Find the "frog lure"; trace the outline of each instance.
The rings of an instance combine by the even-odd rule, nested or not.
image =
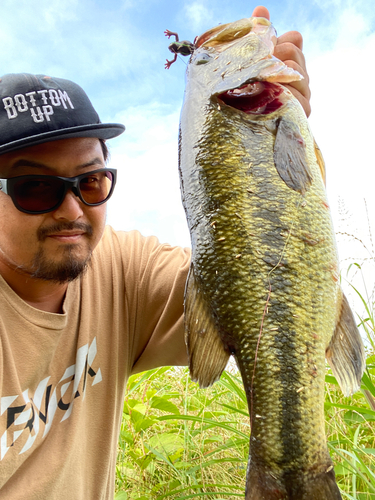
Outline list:
[[[165,30],[164,33],[169,38],[174,35],[175,41],[169,44],[168,49],[175,55],[172,61],[166,60],[165,69],[169,69],[172,64],[177,60],[177,55],[180,54],[186,56],[193,54],[196,47],[195,44],[188,41],[180,41],[177,33],[169,31],[170,30]]]

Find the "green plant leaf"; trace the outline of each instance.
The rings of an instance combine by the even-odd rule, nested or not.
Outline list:
[[[366,465],[363,462],[360,457],[353,452],[343,449],[333,448],[334,452],[338,454],[343,460],[351,471],[361,478],[363,482],[367,485],[368,491],[375,493],[375,482],[370,481],[362,471],[359,467],[353,465],[353,461],[347,459],[346,455],[353,459],[353,458],[364,466],[364,469],[367,469]]]
[[[355,411],[350,410],[344,414],[344,419],[347,425],[351,425],[353,423],[362,423],[368,421],[375,421],[375,415],[373,415],[366,413],[361,413],[361,414]]]
[[[325,408],[329,408],[333,407],[335,408],[351,410],[352,411],[356,411],[361,414],[367,414],[372,416],[373,418],[375,415],[375,411],[374,411],[370,409],[356,406],[352,405],[348,405],[328,402],[326,401],[324,404]]]
[[[121,430],[120,435],[120,439],[122,439],[128,443],[130,445],[131,445],[135,442],[134,441],[132,434],[130,432],[123,430]]]
[[[128,500],[128,494],[124,491],[121,491],[117,492],[114,498],[116,499],[114,500]]]
[[[141,470],[144,470],[149,466],[153,459],[154,458],[152,454],[146,454],[145,456],[139,459],[138,460],[138,465],[140,466]]]
[[[154,424],[156,420],[154,419],[156,418],[150,418],[146,417],[141,413],[137,411],[133,410],[131,414],[131,420],[133,424],[135,432],[139,432],[148,428]]]
[[[153,396],[150,400],[149,402],[151,407],[163,411],[175,414],[180,414],[180,412],[177,406],[168,400],[167,398],[158,396]]]
[[[244,388],[241,379],[239,379],[235,377],[228,372],[224,371],[218,383],[223,386],[234,392],[239,398],[241,400],[247,405],[247,400]]]
[[[137,390],[146,380],[151,381],[153,380],[155,376],[160,376],[170,370],[170,367],[161,367],[144,372],[140,374],[133,375],[129,378],[127,386],[127,394],[129,395]]]
[[[224,484],[206,483],[205,485],[201,484],[197,484],[188,486],[189,487],[179,489],[174,492],[175,494],[180,493],[193,489],[197,490],[199,489],[220,488],[233,489],[239,490],[240,488]],[[211,492],[196,492],[194,494],[190,494],[177,497],[176,496],[176,500],[181,500],[200,497],[212,497],[213,493]],[[224,492],[226,491],[221,491],[216,495],[221,495],[214,500],[224,500],[219,497],[222,496],[231,496],[244,497],[244,490],[240,493],[236,493],[233,491]],[[169,496],[169,493],[157,497],[157,500],[161,500]]]
[[[374,396],[375,398],[375,387],[371,379],[367,373],[365,371],[362,378],[362,382],[366,389],[371,392],[372,396]]]
[[[174,419],[179,420],[183,420],[209,424],[217,428],[224,429],[239,435],[243,437],[247,437],[246,434],[231,426],[224,423],[215,421],[210,419],[206,419],[201,417],[196,417],[189,415],[168,415],[159,417],[158,418],[159,421],[172,420]]]
[[[361,300],[369,317],[372,317],[367,301],[366,301],[358,290],[350,283],[349,283],[350,285],[355,291]],[[358,267],[360,268],[359,265]]]
[[[153,449],[165,454],[165,455],[169,456],[175,453],[184,446],[184,438],[179,435],[171,433],[163,433],[152,436],[148,442],[144,445],[149,449]]]
[[[170,460],[170,459],[161,453],[157,450],[148,445],[147,448],[148,446],[149,451],[155,455],[158,458],[166,463],[177,472],[177,470],[174,465]]]
[[[238,408],[226,404],[222,404],[221,406],[226,408],[232,410],[233,413],[238,413],[247,417],[250,418],[248,410],[242,410]]]
[[[326,374],[325,378],[325,382],[328,383],[333,384],[339,386],[339,385],[335,377],[331,374]]]

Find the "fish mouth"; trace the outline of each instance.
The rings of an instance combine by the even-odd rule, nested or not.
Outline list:
[[[218,99],[228,106],[232,107],[247,114],[266,115],[275,111],[281,107],[284,103],[278,97],[283,93],[284,89],[281,85],[279,85],[263,81],[263,82],[258,81],[258,82],[247,83],[238,88],[232,89],[218,95]]]

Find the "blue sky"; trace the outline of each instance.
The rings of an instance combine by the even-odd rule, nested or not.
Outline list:
[[[74,80],[85,89],[104,122],[122,122],[128,130],[120,137],[110,141],[112,166],[119,169],[118,186],[108,209],[108,222],[118,229],[138,229],[145,234],[156,234],[162,241],[189,246],[189,237],[180,200],[177,166],[177,140],[179,116],[184,90],[184,76],[187,58],[180,58],[168,71],[164,69],[165,60],[173,55],[168,51],[168,40],[163,33],[166,28],[178,32],[181,39],[193,40],[195,36],[215,25],[250,16],[256,4],[237,0],[166,1],[162,0],[47,0],[2,0],[0,21],[1,73],[20,72],[43,73]],[[374,191],[375,181],[373,152],[375,104],[372,87],[375,75],[374,63],[375,43],[375,11],[372,0],[315,0],[303,4],[298,0],[271,1],[266,4],[279,35],[294,28],[304,35],[304,51],[311,80],[312,102],[311,128],[326,160],[328,175],[328,192],[336,231],[353,234],[371,249],[372,241],[369,234],[364,199],[373,222],[375,212]],[[339,250],[344,270],[349,264],[349,256],[361,262],[368,256],[362,245],[338,234]],[[365,271],[373,284],[372,270]]]

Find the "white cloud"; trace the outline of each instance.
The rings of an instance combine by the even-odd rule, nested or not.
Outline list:
[[[161,241],[179,245],[189,246],[190,240],[181,201],[179,188],[177,146],[179,110],[169,110],[167,106],[155,102],[147,106],[139,106],[130,108],[122,115],[115,117],[118,121],[126,123],[127,130],[122,137],[111,150],[111,166],[118,168],[118,185],[108,208],[108,223],[117,229],[138,229],[144,234],[156,234]]]
[[[29,34],[34,35],[45,32],[52,31],[59,27],[60,23],[73,21],[77,19],[81,4],[78,0],[39,0],[37,3],[26,0],[17,0],[17,4],[11,0],[3,0],[2,5],[2,10],[3,14],[0,23],[2,27],[2,31],[8,31],[8,34],[19,35],[19,27],[24,27],[23,33],[26,38]]]
[[[82,80],[104,79],[108,74],[112,78],[131,73],[132,69],[137,66],[142,48],[137,53],[133,50],[134,44],[134,30],[131,22],[127,20],[126,13],[108,8],[103,5],[91,6],[89,2],[76,0],[41,0],[35,3],[24,0],[17,0],[17,11],[14,10],[14,2],[6,0],[2,4],[2,15],[0,19],[0,44],[7,49],[2,51],[1,62],[3,72],[43,72],[53,75],[74,78],[79,75]]]
[[[76,0],[53,0],[49,1],[43,1],[38,5],[42,10],[42,20],[41,24],[49,31],[54,30],[63,22],[71,22],[77,20],[77,7],[81,4]],[[29,7],[34,5],[32,3],[28,2]]]
[[[189,27],[193,32],[198,33],[207,29],[207,26],[214,27],[211,26],[213,17],[212,12],[201,2],[195,1],[197,2],[188,3],[185,5],[184,14]]]
[[[372,83],[375,78],[375,68],[372,62],[375,49],[375,33],[371,31],[373,19],[366,15],[366,10],[359,5],[355,8],[350,6],[345,7],[344,2],[339,2],[337,11],[331,12],[329,26],[319,25],[314,31],[310,30],[305,38],[305,46],[307,50],[307,64],[311,80],[312,98],[312,115],[309,122],[325,159],[327,170],[327,189],[336,231],[340,258],[344,279],[351,263],[355,262],[363,266],[364,279],[370,291],[374,282],[374,249],[371,233],[374,229],[375,200],[373,195],[375,182],[375,160],[373,155],[375,103],[372,90]],[[353,277],[355,286],[363,290],[362,277],[356,266],[352,266],[348,276]],[[361,310],[362,306],[351,288],[345,285],[346,292],[350,295],[356,310]],[[314,45],[309,42],[315,40]]]

